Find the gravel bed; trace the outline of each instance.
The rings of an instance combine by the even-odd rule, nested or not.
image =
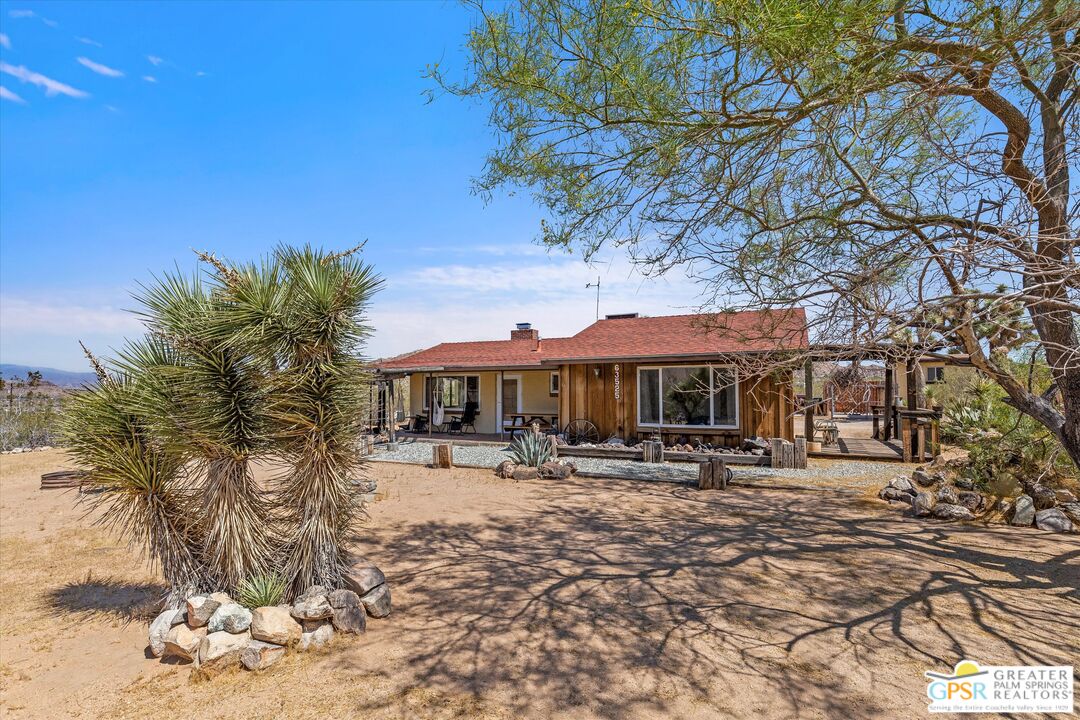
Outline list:
[[[829,460],[819,464],[811,460],[815,466],[807,469],[776,469],[765,467],[731,465],[735,482],[741,484],[776,486],[779,479],[787,486],[852,488],[878,486],[883,481],[904,473],[904,466],[893,463],[859,461]],[[696,483],[698,470],[696,463],[675,463],[647,464],[640,461],[602,458],[575,457],[567,459],[576,464],[580,472],[598,476],[678,483]],[[387,451],[385,445],[377,445],[374,453],[369,459],[376,461],[426,465],[432,461],[432,443],[422,441],[400,442],[397,451]],[[454,444],[453,453],[455,464],[495,468],[502,460],[511,459],[508,446],[502,447],[494,445],[460,446]]]

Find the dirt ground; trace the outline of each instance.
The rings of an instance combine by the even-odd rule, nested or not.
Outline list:
[[[328,654],[290,657],[262,674],[235,672],[200,681],[187,666],[165,665],[144,656],[146,618],[161,587],[135,554],[73,507],[74,493],[38,490],[39,474],[66,466],[61,452],[0,457],[0,714],[5,718],[326,718],[914,718],[926,713],[924,670],[946,671],[962,657],[986,664],[1070,664],[1080,658],[1080,538],[1025,529],[940,524],[910,519],[880,502],[828,491],[741,487],[708,493],[666,484],[627,481],[509,482],[477,470],[438,471],[383,463],[375,466],[383,498],[374,505],[358,548],[384,568],[393,589],[394,613],[360,637],[338,638]]]

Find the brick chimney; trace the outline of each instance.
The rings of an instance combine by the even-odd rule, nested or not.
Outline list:
[[[533,345],[533,350],[539,346],[539,334],[538,330],[532,328],[531,323],[517,323],[515,329],[510,332],[510,340],[520,340],[531,341]]]

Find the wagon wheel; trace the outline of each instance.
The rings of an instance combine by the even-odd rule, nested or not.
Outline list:
[[[564,429],[564,434],[569,445],[578,445],[584,443],[591,443],[595,444],[599,442],[599,433],[597,427],[589,421],[584,419],[576,419],[569,422]]]

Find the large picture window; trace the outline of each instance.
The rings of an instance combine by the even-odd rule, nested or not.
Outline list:
[[[444,408],[453,409],[463,409],[466,402],[474,402],[479,409],[480,394],[479,389],[479,375],[458,375],[456,376],[438,376],[425,378],[424,408],[429,408],[432,395],[433,384],[441,399]]]
[[[677,366],[640,368],[638,372],[638,424],[648,426],[692,426],[733,428],[738,426],[737,376],[732,368],[707,366]]]

